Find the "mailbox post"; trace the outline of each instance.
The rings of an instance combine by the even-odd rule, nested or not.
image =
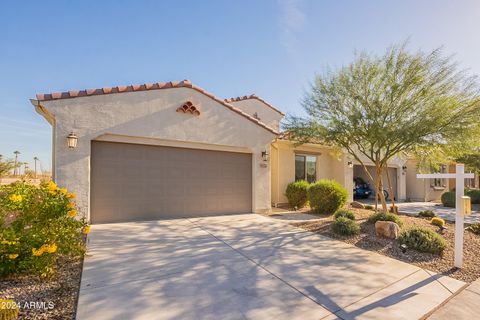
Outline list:
[[[430,174],[417,174],[417,178],[424,179],[433,179],[438,178],[455,179],[456,185],[456,198],[455,233],[455,240],[454,267],[461,268],[463,264],[463,255],[464,221],[464,216],[471,213],[470,197],[464,197],[464,180],[467,178],[474,178],[474,173],[464,173],[464,164],[456,164],[456,172],[443,174],[442,173]]]

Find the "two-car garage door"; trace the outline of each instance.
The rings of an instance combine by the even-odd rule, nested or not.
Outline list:
[[[243,153],[180,148],[108,142],[92,141],[91,166],[91,223],[104,223],[160,219],[251,212],[252,208],[252,154]]]

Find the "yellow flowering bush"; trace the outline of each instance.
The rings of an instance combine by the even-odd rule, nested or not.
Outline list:
[[[45,277],[50,275],[54,270],[55,263],[59,255],[80,256],[85,253],[84,236],[85,228],[89,228],[84,219],[77,219],[76,203],[70,200],[76,196],[65,188],[59,188],[54,182],[42,183],[38,188],[25,182],[17,182],[12,184],[0,187],[0,277],[15,273],[33,272]]]

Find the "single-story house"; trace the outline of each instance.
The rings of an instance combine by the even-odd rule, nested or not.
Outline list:
[[[348,189],[352,201],[353,177],[365,175],[350,157],[318,144],[297,145],[280,134],[279,129],[284,113],[255,95],[226,99],[219,98],[188,81],[111,87],[42,94],[31,100],[36,109],[52,126],[53,149],[52,168],[54,180],[60,185],[76,193],[79,210],[92,223],[103,223],[250,212],[269,212],[272,207],[287,202],[284,193],[288,183],[300,179],[314,181],[322,178],[335,179]],[[407,192],[410,184],[425,183],[410,178],[414,171],[408,168],[408,160],[396,159],[389,164],[394,185],[395,199],[415,198]]]

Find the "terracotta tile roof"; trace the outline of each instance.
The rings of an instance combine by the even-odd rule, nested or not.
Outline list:
[[[36,94],[36,100],[40,102],[62,99],[67,99],[90,96],[128,92],[132,92],[173,88],[190,88],[199,92],[205,95],[233,111],[262,127],[275,134],[278,134],[278,131],[270,127],[246,113],[224,100],[219,98],[199,87],[192,84],[192,82],[188,80],[181,81],[176,81],[157,83],[153,83],[138,85],[134,85],[110,87],[99,88],[95,89],[73,90],[62,92],[58,92],[47,94]]]
[[[261,98],[255,95],[256,94],[252,94],[248,96],[237,97],[233,98],[225,99],[225,102],[229,103],[232,102],[241,101],[251,99],[255,99],[260,101],[275,111],[281,114],[281,115],[285,115],[285,113],[284,113],[273,106]]]

